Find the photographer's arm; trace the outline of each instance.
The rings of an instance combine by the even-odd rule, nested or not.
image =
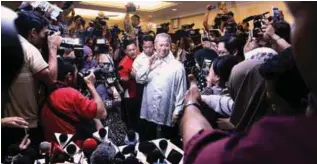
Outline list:
[[[94,101],[96,102],[97,106],[97,111],[96,118],[99,119],[103,119],[107,116],[107,112],[103,102],[98,93],[96,89],[92,83],[88,83],[87,86],[88,89],[91,94]]]
[[[277,49],[281,52],[282,52],[286,49],[292,46],[285,40],[279,36],[275,34],[271,36],[270,36],[274,43],[276,43],[277,47]]]
[[[58,48],[62,41],[62,37],[58,36],[58,34],[54,34],[50,36],[48,36],[49,57],[48,58],[48,68],[46,68],[40,71],[39,73],[35,74],[35,78],[36,78],[43,82],[49,87],[57,80],[57,52]]]
[[[132,26],[130,22],[130,18],[129,13],[127,10],[124,20],[124,30],[128,33],[130,34],[132,30]]]
[[[48,36],[49,58],[48,56],[48,66],[45,62],[41,54],[37,51],[33,53],[29,60],[32,71],[34,74],[34,78],[42,82],[48,87],[50,91],[55,88],[54,87],[54,82],[56,81],[57,77],[57,50],[62,40],[61,36],[53,35],[52,36]]]
[[[210,12],[211,11],[207,9],[207,10],[204,16],[203,25],[206,31],[208,31],[209,30],[208,19]]]

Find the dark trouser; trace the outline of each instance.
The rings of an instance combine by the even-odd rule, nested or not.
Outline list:
[[[7,150],[9,146],[13,144],[17,144],[19,145],[25,136],[25,130],[20,128],[7,128],[7,127],[1,129],[1,160],[3,161],[5,156],[7,155]],[[40,128],[30,128],[28,132],[31,143],[30,148],[33,148],[36,152],[38,151],[38,147],[40,143],[43,139],[43,136],[42,132]]]
[[[124,102],[124,112],[123,112],[125,116],[126,120],[127,128],[129,129],[133,129],[134,131],[138,131],[137,126],[138,128],[138,121],[140,114],[140,108],[138,104],[138,102],[136,98],[125,98],[123,104]]]
[[[178,128],[178,124],[173,127],[171,127],[163,125],[159,125],[152,122],[150,122],[144,119],[140,119],[140,141],[148,141],[160,138],[164,138],[172,140],[170,141],[172,142],[178,146],[179,146],[178,140],[179,142],[180,140]]]

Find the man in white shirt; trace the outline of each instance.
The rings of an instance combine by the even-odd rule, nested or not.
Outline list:
[[[140,72],[146,72],[140,76],[136,75],[136,81],[139,83],[145,84],[142,101],[140,117],[143,123],[141,135],[141,140],[150,140],[156,138],[172,138],[177,135],[177,130],[173,128],[173,127],[178,116],[183,107],[183,100],[186,90],[186,76],[184,66],[178,61],[174,57],[170,50],[171,40],[170,35],[163,33],[157,35],[154,42],[155,44],[156,54],[152,55],[144,65],[138,69],[137,75]]]

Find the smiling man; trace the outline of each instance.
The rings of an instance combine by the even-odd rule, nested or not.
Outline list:
[[[140,83],[145,84],[143,95],[140,118],[142,119],[143,126],[142,127],[141,137],[145,137],[141,140],[149,140],[162,137],[165,138],[173,138],[177,136],[177,129],[174,128],[174,124],[179,113],[183,107],[183,100],[186,89],[186,79],[185,70],[182,64],[176,60],[170,50],[171,38],[168,34],[162,33],[157,35],[154,42],[156,53],[148,59],[148,64],[144,64],[140,69],[144,70],[145,74],[142,78],[135,79]]]

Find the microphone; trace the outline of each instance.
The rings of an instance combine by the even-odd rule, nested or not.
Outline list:
[[[97,144],[98,145],[96,140],[92,138],[89,138],[85,140],[82,145],[82,148],[84,152],[92,152],[97,148]]]
[[[99,141],[100,142],[104,142],[108,140],[108,129],[109,131],[108,127],[106,127],[99,129],[99,130],[93,133],[93,137]]]
[[[107,133],[106,129],[103,128],[98,131],[99,135],[102,139],[107,135]]]
[[[62,149],[67,145],[73,136],[72,134],[68,134],[54,133],[55,137],[59,144]]]
[[[168,142],[164,139],[159,142],[159,147],[162,151],[163,153],[164,151],[164,155],[168,145]]]
[[[136,131],[130,130],[127,132],[127,134],[125,138],[125,144],[130,145],[136,145],[139,141],[139,137],[138,133],[134,132]]]
[[[116,150],[114,146],[109,142],[110,143],[102,143],[98,145],[96,149],[92,154],[90,158],[90,160],[91,164],[107,163],[111,163],[113,162],[116,155]]]
[[[40,144],[40,153],[43,154],[48,154],[50,152],[51,148],[51,143],[50,143],[46,141],[42,142]]]
[[[49,159],[49,155],[51,148],[51,143],[50,143],[46,141],[42,142],[40,144],[40,155],[44,156],[45,164],[48,164],[50,160]]]
[[[87,139],[83,142],[82,147],[84,153],[87,158],[88,159],[89,159],[92,153],[97,147],[97,145],[98,145],[96,140],[92,138],[89,138]]]

